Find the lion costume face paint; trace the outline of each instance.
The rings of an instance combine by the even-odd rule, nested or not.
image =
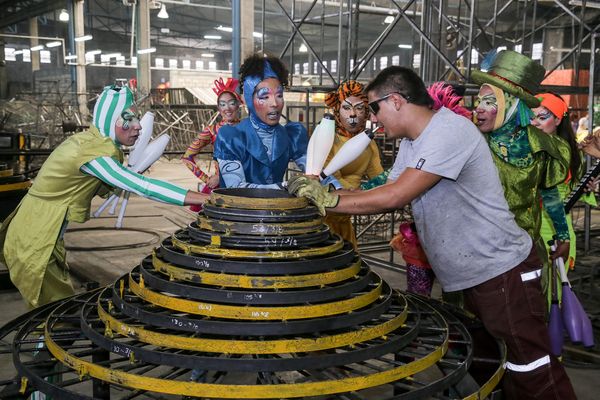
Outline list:
[[[369,117],[368,102],[367,96],[363,92],[364,88],[362,84],[354,80],[350,80],[341,84],[336,91],[328,93],[325,98],[325,104],[333,110],[334,115],[336,122],[336,128],[338,133],[344,136],[351,137],[364,130]]]

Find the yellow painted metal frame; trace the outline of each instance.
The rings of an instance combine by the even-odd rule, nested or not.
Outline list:
[[[408,313],[406,302],[403,311],[393,318],[379,325],[365,327],[355,331],[313,338],[284,339],[280,340],[245,340],[211,339],[164,334],[124,323],[110,315],[99,302],[98,307],[99,318],[112,330],[126,337],[133,337],[142,342],[162,347],[203,352],[233,354],[283,354],[309,352],[331,349],[352,345],[384,336],[401,327],[406,320]]]
[[[190,244],[178,239],[173,234],[171,239],[173,246],[182,250],[187,254],[200,254],[234,259],[238,259],[242,258],[247,259],[267,258],[276,259],[295,259],[319,256],[332,253],[343,248],[343,240],[338,236],[336,236],[336,241],[329,245],[321,247],[313,247],[305,249],[294,250],[265,251],[232,249],[222,248],[217,245],[198,245]],[[214,235],[213,238],[219,238],[219,235]],[[220,244],[220,239],[214,242]]]
[[[254,230],[253,235],[282,235],[303,234],[316,231],[323,225],[323,218],[318,218],[308,221],[288,223],[251,223],[235,222],[223,220],[211,219],[199,214],[197,218],[198,227],[210,231],[221,232],[225,235],[236,234],[235,226],[241,224],[252,226],[250,230]]]
[[[345,313],[364,307],[372,303],[382,294],[382,281],[372,290],[352,298],[339,301],[312,305],[294,306],[271,306],[267,307],[251,306],[235,306],[193,301],[161,294],[144,287],[143,280],[138,284],[130,273],[129,278],[129,290],[144,300],[167,309],[185,312],[192,314],[229,319],[256,320],[283,320],[315,318]]]
[[[199,283],[207,285],[222,287],[260,289],[274,289],[299,288],[326,285],[341,282],[351,278],[360,272],[361,263],[360,259],[346,267],[337,270],[320,273],[302,275],[270,276],[254,276],[218,273],[181,268],[166,262],[161,259],[153,251],[152,262],[155,270],[168,277],[172,280],[176,279],[182,281]]]
[[[295,197],[265,198],[253,197],[233,196],[220,193],[216,193],[213,191],[210,197],[210,204],[220,207],[247,209],[256,210],[279,210],[283,211],[291,209],[296,209],[303,208],[308,206],[308,200],[304,197]]]
[[[389,383],[415,374],[431,366],[441,359],[448,349],[448,337],[447,334],[442,344],[425,356],[407,364],[389,370],[368,375],[316,382],[312,382],[281,384],[237,385],[202,383],[186,381],[177,381],[152,377],[142,376],[100,366],[71,355],[53,341],[46,326],[45,335],[45,342],[48,349],[56,359],[73,369],[81,376],[87,375],[109,383],[135,389],[146,390],[159,393],[185,396],[200,397],[238,399],[244,398],[275,399],[324,395],[365,389]]]
[[[26,180],[28,181],[21,182],[2,184],[0,186],[0,192],[5,192],[28,189],[32,184],[31,180]]]
[[[504,342],[501,342],[501,346],[504,348],[502,352],[504,355],[500,361],[500,364],[498,368],[490,378],[480,387],[478,391],[464,398],[464,400],[479,400],[486,399],[498,385],[502,378],[505,372],[506,354],[506,347]]]

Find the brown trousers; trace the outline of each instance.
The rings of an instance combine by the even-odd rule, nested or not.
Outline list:
[[[522,278],[522,274],[541,269],[543,265],[533,248],[527,259],[509,271],[474,287],[464,290],[466,307],[479,317],[490,334],[505,341],[507,348],[507,361],[513,365],[508,366],[503,380],[503,389],[507,399],[558,399],[562,400],[577,399],[571,384],[562,365],[551,353],[549,336],[545,318],[545,301],[541,288],[539,277],[532,279]],[[551,362],[545,362],[547,355]],[[537,360],[539,364],[531,364]]]

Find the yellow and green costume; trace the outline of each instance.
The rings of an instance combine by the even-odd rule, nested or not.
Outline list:
[[[558,189],[561,207],[566,198],[574,188],[583,174],[584,172],[584,164],[582,164],[577,177],[573,178],[570,174],[566,181],[558,185]],[[549,250],[548,241],[552,240],[556,232],[551,217],[544,208],[542,214],[541,227],[540,232],[546,246]],[[569,259],[565,261],[565,266],[567,269],[574,268],[576,256],[576,237],[573,226],[573,222],[571,216],[567,214],[567,222],[570,241]],[[595,207],[597,204],[596,199],[593,193],[588,193],[581,197],[581,201]],[[565,141],[561,137],[555,136],[559,140]]]
[[[12,281],[30,306],[35,307],[66,297],[74,293],[69,276],[64,245],[61,232],[68,222],[86,222],[90,216],[90,206],[92,198],[101,191],[108,189],[99,179],[79,171],[85,163],[102,156],[112,157],[123,161],[123,154],[110,137],[103,136],[93,125],[89,130],[71,136],[54,150],[43,165],[30,190],[12,214],[5,220],[0,228],[0,260],[6,264]]]
[[[531,125],[525,128],[527,133],[524,137],[529,141],[530,155],[529,165],[516,165],[504,161],[491,145],[492,155],[495,162],[510,210],[515,215],[515,219],[518,225],[527,231],[534,240],[540,241],[541,212],[542,208],[540,202],[541,195],[540,190],[544,188],[551,188],[558,185],[564,181],[569,167],[570,149],[568,145],[561,140],[545,134]]]
[[[369,118],[368,101],[362,84],[354,80],[349,80],[340,84],[336,90],[328,93],[325,98],[325,104],[332,109],[336,122],[336,135],[325,165],[327,165],[344,144],[354,135],[345,129],[340,116],[340,108],[345,100],[352,96],[360,98],[364,107],[363,119],[355,116],[358,121],[358,132],[363,131]],[[371,180],[384,172],[381,162],[378,147],[372,140],[368,147],[352,162],[333,174],[334,178],[346,189],[361,189],[361,180],[365,177]],[[357,249],[357,240],[351,220],[352,216],[328,212],[325,218],[325,223],[330,226],[331,231],[338,234],[345,240],[351,242]]]

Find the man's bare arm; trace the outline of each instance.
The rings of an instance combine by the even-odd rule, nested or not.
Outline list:
[[[393,183],[387,184],[367,191],[348,193],[341,192],[338,205],[334,208],[329,209],[335,212],[347,214],[370,214],[383,212],[401,208],[436,184],[441,178],[441,176],[408,167]]]

